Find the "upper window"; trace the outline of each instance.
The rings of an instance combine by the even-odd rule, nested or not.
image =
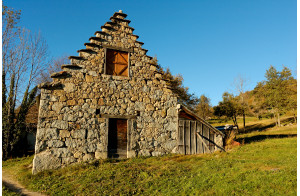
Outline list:
[[[120,76],[124,76],[128,77],[128,52],[119,51],[110,49],[107,49],[106,54],[106,74],[111,75]]]

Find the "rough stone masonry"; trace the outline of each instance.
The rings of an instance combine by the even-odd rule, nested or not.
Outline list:
[[[127,15],[121,12],[116,12],[105,25],[101,27],[103,31],[98,31],[89,39],[90,43],[85,43],[86,49],[79,50],[79,57],[70,57],[71,65],[62,65],[62,72],[52,74],[53,82],[40,84],[41,95],[35,153],[33,164],[33,173],[48,169],[61,167],[73,163],[103,158],[107,158],[108,132],[108,120],[110,116],[120,116],[128,119],[128,152],[127,157],[144,156],[155,156],[176,151],[177,123],[178,119],[177,110],[177,98],[168,87],[152,58],[146,55],[147,51],[141,47],[144,43],[137,41],[138,36],[132,33],[134,29],[128,25],[131,21],[124,19]],[[106,57],[107,49],[128,52],[129,56],[128,77],[105,74]]]
[[[94,37],[89,38],[89,43],[85,43],[86,49],[78,50],[79,56],[70,56],[71,64],[61,66],[63,71],[52,74],[53,82],[40,84],[41,94],[35,152],[33,163],[33,173],[65,166],[70,164],[98,159],[108,158],[109,146],[109,134],[111,119],[125,119],[127,123],[126,150],[126,157],[147,156],[155,156],[178,152],[177,145],[178,110],[177,106],[178,102],[176,96],[169,87],[159,71],[155,61],[150,57],[146,55],[147,51],[142,48],[143,43],[137,40],[139,36],[133,34],[134,29],[129,26],[130,21],[125,19],[127,15],[120,11],[115,13],[105,25],[101,27],[102,31],[97,31]]]

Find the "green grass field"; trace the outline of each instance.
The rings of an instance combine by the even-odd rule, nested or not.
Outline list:
[[[223,195],[296,195],[297,189],[297,140],[295,136],[297,133],[297,126],[288,126],[290,127],[270,128],[265,131],[255,132],[239,135],[237,140],[244,140],[248,139],[243,146],[234,148],[226,152],[201,155],[170,155],[161,157],[139,158],[129,159],[120,161],[112,160],[108,160],[71,166],[56,170],[43,172],[36,175],[31,175],[31,165],[33,157],[20,158],[10,160],[3,162],[3,169],[14,175],[23,184],[28,188],[35,191],[39,191],[51,195],[130,195],[134,194],[151,195]]]

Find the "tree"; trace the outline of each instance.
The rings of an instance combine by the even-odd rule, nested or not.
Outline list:
[[[234,85],[237,92],[237,95],[236,100],[238,105],[239,103],[239,108],[241,113],[243,117],[243,130],[245,131],[246,118],[245,120],[245,118],[248,107],[248,97],[246,91],[245,93],[246,80],[242,76],[238,76],[235,80]]]
[[[282,71],[277,71],[275,67],[271,66],[270,67],[266,72],[265,77],[266,77],[266,81],[264,83],[264,90],[262,93],[264,97],[264,102],[269,108],[275,117],[276,115],[277,119],[276,122],[277,126],[281,126],[280,119],[280,114],[285,112],[290,107],[295,107],[295,102],[296,92],[291,89],[293,89],[290,85],[295,79],[292,77],[291,72],[287,67],[283,67]]]
[[[16,147],[24,130],[25,122],[25,117],[30,106],[33,102],[38,88],[32,86],[36,78],[36,77],[44,67],[47,59],[47,46],[45,41],[42,37],[40,33],[36,34],[33,34],[29,31],[18,26],[21,12],[13,10],[13,9],[3,5],[2,10],[2,30],[3,34],[2,39],[2,63],[3,67],[2,74],[2,132],[3,144],[2,142],[3,158],[5,159],[13,155],[16,149]],[[19,113],[16,113],[16,108],[18,108]]]
[[[238,127],[237,118],[238,113],[239,115],[240,109],[240,108],[238,104],[237,103],[236,99],[233,94],[227,93],[229,92],[224,92],[222,96],[223,99],[221,103],[220,101],[219,104],[213,108],[214,110],[214,115],[221,117],[221,116],[225,116],[232,119],[233,120],[233,124]]]
[[[211,117],[212,112],[212,108],[210,103],[210,99],[204,95],[201,95],[199,100],[199,104],[196,107],[196,113],[201,117],[204,119],[207,119],[210,115]]]
[[[184,87],[183,83],[183,79],[182,75],[178,74],[174,76],[175,75],[172,75],[170,70],[168,67],[165,71],[160,65],[157,64],[157,60],[155,57],[153,60],[156,65],[158,65],[158,68],[159,70],[162,74],[162,78],[167,81],[167,83],[171,88],[176,95],[177,93],[179,103],[180,103],[188,107],[190,110],[195,111],[195,109],[199,102],[199,98],[197,98],[194,94],[190,94],[189,92],[189,88],[188,87]]]
[[[52,73],[58,72],[62,71],[61,66],[61,65],[69,63],[69,61],[68,56],[65,55],[57,58],[52,58],[47,65],[46,69],[42,70],[41,71],[39,75],[36,80],[36,84],[38,84],[46,82],[50,82],[52,81],[51,77],[50,77]]]

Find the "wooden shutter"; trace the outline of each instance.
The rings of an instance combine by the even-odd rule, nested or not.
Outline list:
[[[106,74],[120,76],[127,76],[128,78],[128,53],[126,52],[113,50],[111,49],[107,49],[106,56]]]

